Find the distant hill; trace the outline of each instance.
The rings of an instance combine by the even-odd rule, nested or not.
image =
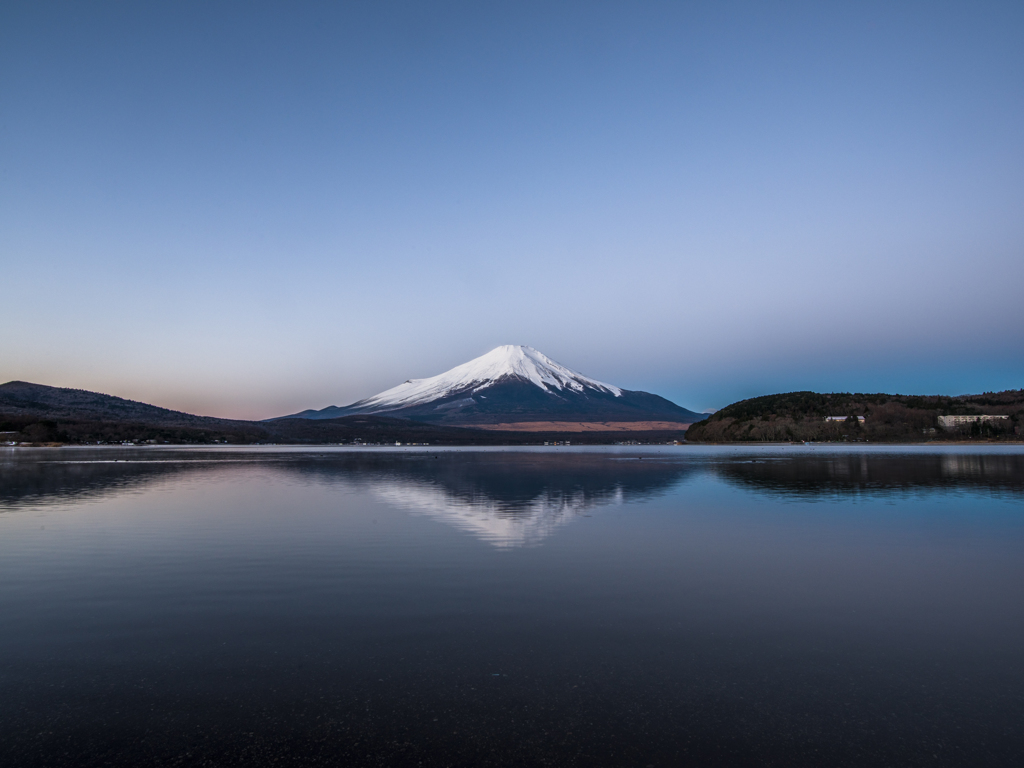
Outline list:
[[[304,411],[285,418],[328,419],[359,414],[378,414],[442,425],[488,428],[508,428],[525,422],[538,431],[558,430],[572,423],[592,425],[614,424],[619,431],[631,429],[646,431],[654,424],[681,429],[707,416],[683,408],[660,396],[644,392],[627,390],[592,379],[569,369],[530,347],[510,345],[499,347],[484,355],[431,378],[411,380],[391,389],[347,406]]]
[[[251,422],[203,417],[95,392],[16,381],[0,384],[0,431],[16,433],[2,437],[29,442],[119,442],[125,440],[153,440],[175,442],[256,442],[270,439],[269,431]]]
[[[680,424],[668,429],[651,428],[632,432],[591,430],[586,433],[547,431],[542,434],[526,431],[487,430],[420,422],[385,415],[361,414],[325,419],[282,418],[267,423],[202,417],[95,392],[14,381],[0,385],[0,434],[0,443],[9,442],[90,444],[147,441],[162,443],[278,443],[301,444],[347,443],[429,443],[435,445],[483,445],[534,444],[545,441],[568,441],[595,444],[629,440],[662,442],[682,438],[686,428]]]
[[[905,395],[795,392],[757,397],[732,404],[690,428],[687,433],[687,442],[830,441],[910,442],[937,439],[999,439],[1020,440],[1024,434],[1024,389],[1001,392],[959,396],[909,396]],[[939,415],[984,415],[1008,415],[1006,420],[969,423],[951,427],[943,427]]]
[[[68,418],[113,421],[129,421],[158,425],[201,427],[221,427],[228,423],[249,423],[193,415],[114,396],[79,389],[61,388],[12,380],[0,386],[0,413],[10,416],[37,416],[49,418]]]

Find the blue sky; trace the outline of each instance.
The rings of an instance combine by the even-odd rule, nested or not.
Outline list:
[[[527,344],[596,379],[662,394],[691,409],[718,408],[743,397],[797,389],[958,393],[1024,387],[1024,4],[1013,3],[587,3],[575,4],[6,3],[0,10],[0,377],[97,390],[210,415],[260,418],[357,400],[409,378],[433,375],[501,344]]]

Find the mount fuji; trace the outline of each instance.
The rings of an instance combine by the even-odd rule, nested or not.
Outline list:
[[[561,429],[584,431],[679,429],[708,417],[679,406],[662,397],[644,392],[627,390],[586,377],[552,360],[529,346],[500,346],[484,355],[431,378],[411,380],[373,396],[344,407],[332,406],[319,410],[308,410],[282,418],[333,419],[347,416],[373,414],[438,424],[484,428],[538,431]]]

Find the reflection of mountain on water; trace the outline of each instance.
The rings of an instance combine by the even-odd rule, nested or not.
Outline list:
[[[501,547],[518,546],[537,543],[547,537],[556,529],[595,506],[622,499],[621,488],[612,494],[588,496],[581,490],[571,496],[546,492],[531,500],[512,505],[483,496],[465,497],[451,493],[440,485],[410,481],[384,480],[378,485],[371,486],[375,495],[393,505],[417,511],[471,533],[483,540]]]
[[[589,453],[569,454],[502,452],[440,454],[364,455],[348,462],[347,471],[336,479],[358,484],[389,504],[422,513],[467,531],[501,548],[539,543],[559,527],[599,506],[639,500],[662,492],[679,483],[695,469],[690,465],[652,460],[623,459],[613,454]],[[331,473],[330,464],[304,464],[300,472]]]
[[[871,453],[861,452],[817,456],[800,455],[787,457],[751,457],[714,464],[715,472],[728,481],[762,491],[799,496],[812,496],[861,493],[882,494],[898,491],[969,488],[975,490],[985,488],[997,493],[1024,494],[1024,454]]]
[[[612,453],[450,452],[427,453],[355,452],[297,453],[130,450],[67,450],[4,457],[0,462],[0,509],[78,501],[134,491],[161,482],[244,469],[285,476],[313,484],[335,485],[369,493],[392,505],[422,513],[462,529],[498,546],[517,546],[539,542],[558,527],[598,506],[638,500],[668,490],[695,470],[694,464],[627,457]]]
[[[513,451],[384,452],[300,452],[115,449],[43,449],[0,453],[0,512],[51,504],[72,503],[137,492],[154,485],[198,481],[214,476],[230,481],[252,472],[293,482],[369,494],[389,504],[451,524],[499,547],[535,544],[575,518],[604,505],[633,502],[667,491],[694,473],[708,473],[757,492],[806,498],[864,494],[877,495],[919,490],[968,490],[1024,496],[1024,453],[883,452],[777,453],[762,451],[729,456],[697,451],[674,452],[666,461],[647,453],[642,460],[615,452],[564,453]]]

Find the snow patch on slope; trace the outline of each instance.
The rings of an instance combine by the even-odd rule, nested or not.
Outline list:
[[[499,347],[484,355],[434,377],[409,381],[348,407],[365,412],[389,410],[427,403],[460,392],[470,395],[487,388],[499,380],[512,377],[530,382],[549,393],[553,390],[570,390],[583,393],[587,388],[610,393],[617,397],[623,395],[620,388],[588,378],[553,361],[538,351],[528,346],[507,345]]]

